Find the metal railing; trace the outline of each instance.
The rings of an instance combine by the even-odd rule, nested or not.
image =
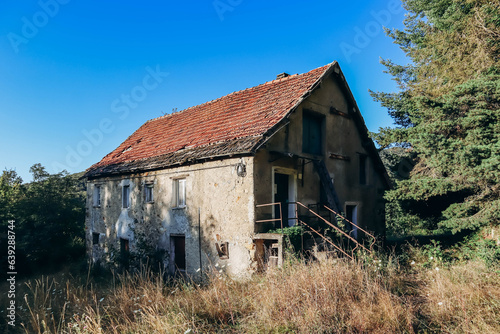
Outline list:
[[[272,206],[274,208],[277,204],[279,207],[279,218],[270,219],[258,220],[254,221],[257,223],[274,222],[279,221],[280,223],[282,233],[283,235],[283,230],[282,211],[282,203],[280,202],[274,202],[276,203],[272,203],[256,205],[257,208],[262,207]]]
[[[354,253],[356,249],[361,248],[372,254],[372,248],[376,241],[375,236],[363,229],[356,224],[336,212],[323,204],[324,208],[333,213],[338,217],[349,223],[373,239],[368,248],[366,247],[341,229],[330,222],[307,206],[300,202],[289,202],[288,205],[295,205],[295,217],[289,219],[294,219],[322,238],[325,241],[330,244],[336,249],[349,258],[354,260]],[[343,249],[334,243],[334,242],[302,220],[299,215],[299,206],[305,209],[310,213],[332,228],[341,235],[346,237],[354,243],[355,247],[351,250],[351,254],[349,254]],[[262,204],[256,205],[257,208],[262,207],[267,207],[271,206],[274,208],[277,204],[279,207],[279,218],[256,220],[256,223],[275,222],[280,221],[281,231],[283,235],[282,202],[276,202],[274,203]]]
[[[317,231],[313,228],[303,221],[299,219],[298,222],[304,225],[321,237],[323,240],[327,242],[333,246],[339,251],[352,260],[355,258],[351,255],[350,255],[341,248],[334,243],[329,239],[319,232]]]
[[[346,252],[336,245],[329,239],[315,230],[303,221],[299,219],[299,222],[306,226],[320,236],[325,240],[331,244],[332,244],[344,254],[348,256],[349,258],[353,259],[355,250],[360,247],[371,253],[371,251],[348,234],[322,217],[318,214],[305,205],[300,202],[296,202],[297,205],[296,210],[296,214],[298,218],[298,206],[305,208],[309,212],[331,227],[339,233],[344,236],[351,240],[356,246],[351,250],[351,255],[348,255]]]
[[[356,224],[339,214],[330,208],[324,205],[323,205],[325,209],[329,210],[329,211],[345,221],[349,223],[357,229],[361,231],[366,235],[372,238],[372,241],[370,245],[369,246],[370,252],[376,242],[376,238],[374,235],[363,229]]]

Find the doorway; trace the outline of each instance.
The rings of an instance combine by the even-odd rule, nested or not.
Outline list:
[[[120,238],[120,259],[123,269],[128,270],[129,268],[130,257],[129,240],[124,238]]]
[[[277,218],[282,217],[283,226],[286,228],[288,220],[288,205],[289,199],[288,195],[289,191],[289,175],[279,173],[275,173],[274,182],[275,191],[274,200],[275,203],[281,203],[281,214],[280,211],[280,206],[275,205],[275,217]],[[281,228],[279,221],[275,221],[275,228]]]
[[[356,225],[349,224],[349,222],[347,228],[348,226],[349,233],[353,238],[357,240],[358,238],[358,206],[356,205],[346,205],[346,218],[350,221]]]
[[[185,272],[186,268],[186,263],[185,240],[185,235],[171,235],[170,240],[170,273],[173,274],[181,273]]]
[[[280,212],[280,207],[276,205],[274,211],[274,217],[275,219],[279,218],[281,214],[283,225],[283,227],[295,226],[295,206],[289,203],[296,202],[296,171],[282,168],[273,168],[273,199],[274,203],[281,203],[281,213]],[[281,228],[280,221],[275,221],[275,228]]]

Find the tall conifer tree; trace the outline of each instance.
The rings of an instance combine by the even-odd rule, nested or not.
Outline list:
[[[464,229],[474,229],[487,225],[498,225],[500,221],[500,7],[499,1],[476,0],[403,0],[403,5],[408,12],[404,30],[387,30],[388,35],[397,43],[411,61],[408,65],[398,65],[389,60],[382,61],[399,86],[399,93],[371,92],[372,96],[388,109],[395,122],[395,127],[381,129],[375,138],[381,147],[404,146],[417,156],[416,164],[408,180],[397,181],[396,187],[385,195],[392,207],[402,209],[408,217],[417,217],[429,222],[428,229],[458,231]]]

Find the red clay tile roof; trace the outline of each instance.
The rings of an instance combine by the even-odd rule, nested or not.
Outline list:
[[[254,152],[266,134],[271,130],[309,94],[316,84],[336,62],[305,73],[293,75],[230,94],[212,101],[148,121],[137,130],[116,149],[86,171],[88,177],[162,168],[191,161],[232,154],[246,154]]]

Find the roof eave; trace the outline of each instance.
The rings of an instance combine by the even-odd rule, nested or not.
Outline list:
[[[184,151],[179,151],[164,155],[135,160],[124,161],[122,162],[100,166],[98,164],[94,165],[87,170],[83,177],[89,179],[94,179],[107,176],[127,175],[164,169],[168,169],[211,161],[252,155],[255,154],[255,144],[260,141],[261,137],[240,138],[235,139],[229,143],[225,142],[198,148],[188,149]],[[234,146],[241,147],[234,150]],[[219,153],[214,152],[219,151]]]

